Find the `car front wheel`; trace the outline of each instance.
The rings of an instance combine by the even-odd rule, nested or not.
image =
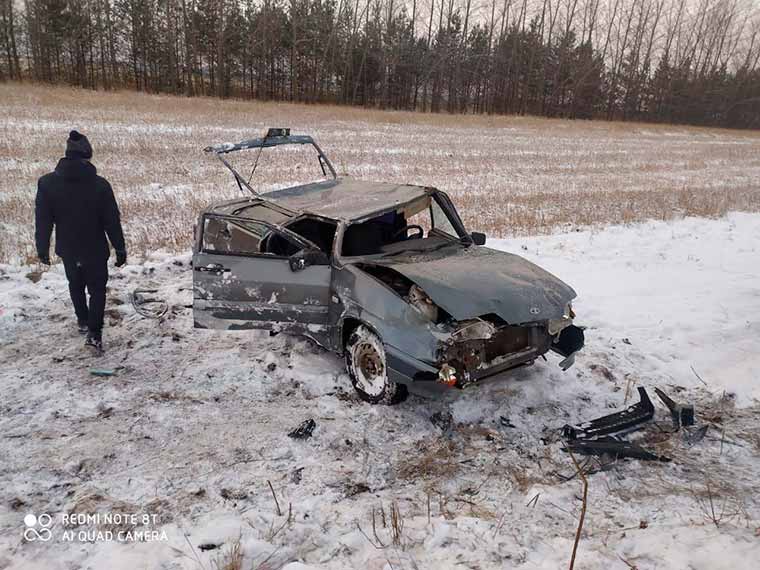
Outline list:
[[[345,348],[346,367],[353,385],[362,400],[372,404],[395,404],[404,400],[407,395],[406,386],[392,381],[388,378],[385,351],[380,338],[366,326],[360,325],[351,334]]]

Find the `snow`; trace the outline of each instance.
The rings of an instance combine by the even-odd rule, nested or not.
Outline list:
[[[366,406],[353,392],[341,360],[306,341],[257,331],[221,332],[192,329],[189,257],[155,252],[142,264],[111,271],[104,357],[96,358],[83,351],[60,264],[31,281],[29,267],[0,267],[0,569],[212,569],[239,543],[243,568],[327,569],[498,568],[554,569],[568,566],[581,504],[579,479],[562,480],[574,470],[556,437],[563,423],[577,423],[632,403],[636,386],[663,387],[676,401],[695,403],[699,422],[711,425],[705,439],[692,445],[669,430],[668,412],[657,400],[656,424],[630,437],[674,459],[665,465],[626,460],[589,475],[589,503],[576,563],[579,569],[638,568],[742,569],[760,554],[760,499],[756,490],[760,461],[760,215],[733,213],[724,218],[653,222],[541,237],[491,240],[488,245],[523,255],[570,283],[577,290],[576,323],[586,325],[587,345],[573,368],[563,374],[556,356],[438,400],[414,395],[398,407]],[[168,542],[61,542],[62,525],[54,522],[52,542],[24,541],[24,515],[48,513],[58,522],[63,512],[117,512],[155,513]],[[156,287],[171,309],[162,321],[140,318],[128,302],[130,290]],[[318,424],[310,440],[292,440],[286,433],[311,416]],[[451,414],[452,426],[442,431],[429,420],[432,413]],[[396,511],[403,525],[395,543],[390,521]],[[115,376],[104,378],[89,374],[92,368],[115,370]]]
[[[712,390],[723,389],[736,394],[742,404],[760,399],[760,271],[757,263],[760,253],[760,228],[751,222],[757,215],[733,214],[718,223],[692,217],[673,224],[653,222],[626,227],[614,226],[599,232],[583,232],[546,238],[496,240],[488,245],[521,254],[571,283],[580,295],[574,305],[582,323],[590,328],[603,330],[610,340],[628,338],[633,346],[625,356],[641,372],[654,379],[670,379],[679,385],[695,387],[700,383],[692,367]]]

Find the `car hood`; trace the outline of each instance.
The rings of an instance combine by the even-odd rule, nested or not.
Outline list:
[[[577,295],[572,288],[547,271],[517,255],[484,247],[471,246],[457,250],[455,254],[441,251],[424,254],[401,255],[375,261],[379,265],[391,268],[420,286],[433,301],[458,321],[494,313],[511,325],[560,318],[564,313],[566,305]]]

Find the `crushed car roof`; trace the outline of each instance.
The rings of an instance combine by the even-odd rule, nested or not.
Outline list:
[[[275,191],[259,196],[263,199],[270,201],[286,209],[301,213],[310,213],[329,218],[350,221],[358,220],[384,210],[390,210],[396,206],[408,203],[429,193],[430,189],[417,186],[365,181],[348,178],[319,182]]]

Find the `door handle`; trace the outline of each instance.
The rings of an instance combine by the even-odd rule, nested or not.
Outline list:
[[[213,273],[220,274],[231,270],[218,263],[214,264],[210,264],[203,266],[196,266],[195,269],[196,271]]]

